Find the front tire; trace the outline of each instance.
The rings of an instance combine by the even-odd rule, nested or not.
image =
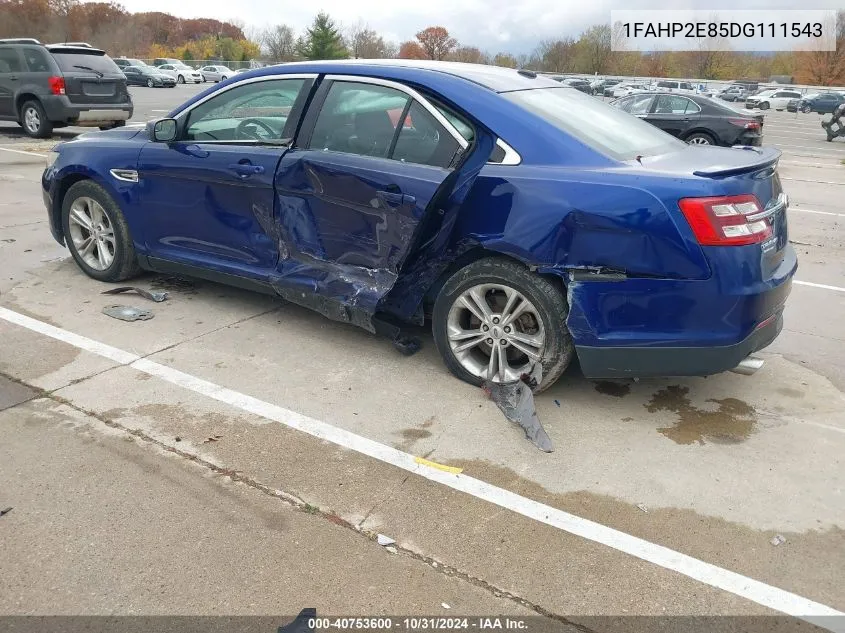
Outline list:
[[[154,87],[155,83],[152,79],[148,79],[146,83],[147,87],[152,88]]]
[[[770,108],[770,104],[767,102],[763,102],[759,104],[759,108],[762,110],[766,110]]]
[[[228,77],[224,75],[221,77],[221,81],[225,81],[229,78]]]
[[[90,180],[83,180],[70,187],[62,202],[62,224],[66,243],[72,256],[80,268],[89,276],[100,281],[115,282],[131,278],[140,272],[134,247],[127,223],[118,205],[101,186]]]
[[[28,136],[35,138],[45,138],[50,136],[53,130],[53,125],[48,119],[43,107],[39,101],[35,100],[31,100],[24,103],[21,108],[20,113],[20,123]]]
[[[518,380],[521,374],[529,372],[537,359],[542,361],[542,380],[537,391],[545,390],[557,380],[570,363],[574,353],[574,346],[566,324],[568,306],[561,290],[546,278],[531,272],[520,263],[498,258],[485,258],[472,263],[454,273],[444,284],[435,302],[432,323],[433,338],[447,368],[461,380],[480,387],[489,377],[494,382],[508,382]]]
[[[810,113],[811,111],[811,107],[808,105],[804,105],[801,109],[802,112],[805,113]]]

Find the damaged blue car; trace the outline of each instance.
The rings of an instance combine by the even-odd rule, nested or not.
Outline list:
[[[434,341],[447,367],[458,377],[473,384],[513,381],[541,362],[543,388],[550,386],[576,357],[586,377],[707,375],[732,369],[753,369],[747,358],[777,337],[797,260],[787,238],[787,200],[777,173],[777,149],[691,146],[630,115],[534,72],[477,65],[409,60],[286,63],[238,75],[194,97],[164,118],[143,126],[86,134],[56,147],[41,181],[52,233],[89,277],[107,282],[123,281],[144,270],[192,276],[271,293],[337,320],[378,332],[383,324],[431,324]]]

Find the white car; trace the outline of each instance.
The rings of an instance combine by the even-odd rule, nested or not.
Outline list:
[[[176,79],[177,83],[183,84],[187,82],[199,83],[203,82],[203,77],[200,72],[184,64],[179,65],[173,64],[164,64],[156,67],[159,71]]]
[[[665,92],[695,93],[695,88],[690,82],[673,80],[661,80],[656,82],[652,85],[652,89],[656,91]]]
[[[780,89],[776,90],[767,90],[756,95],[750,96],[746,98],[745,106],[750,109],[757,108],[764,110],[771,108],[778,110],[784,110],[791,99],[801,99],[802,96],[800,92],[793,90],[785,90]]]
[[[224,81],[235,74],[235,71],[223,65],[209,65],[201,68],[200,71],[204,81],[212,81],[217,82]]]
[[[621,83],[614,87],[612,91],[612,96],[616,98],[630,95],[645,91],[647,88],[641,84]]]

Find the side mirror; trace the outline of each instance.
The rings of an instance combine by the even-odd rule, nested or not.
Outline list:
[[[171,142],[175,140],[177,135],[177,123],[175,119],[166,119],[168,118],[155,121],[152,127],[151,137],[154,142]]]

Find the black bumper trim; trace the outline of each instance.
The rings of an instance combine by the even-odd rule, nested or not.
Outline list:
[[[583,374],[590,379],[603,378],[690,376],[705,376],[720,373],[734,368],[747,356],[771,344],[781,331],[783,324],[783,313],[778,313],[777,318],[765,326],[755,331],[744,340],[734,345],[707,347],[595,347],[581,346],[576,349]]]

